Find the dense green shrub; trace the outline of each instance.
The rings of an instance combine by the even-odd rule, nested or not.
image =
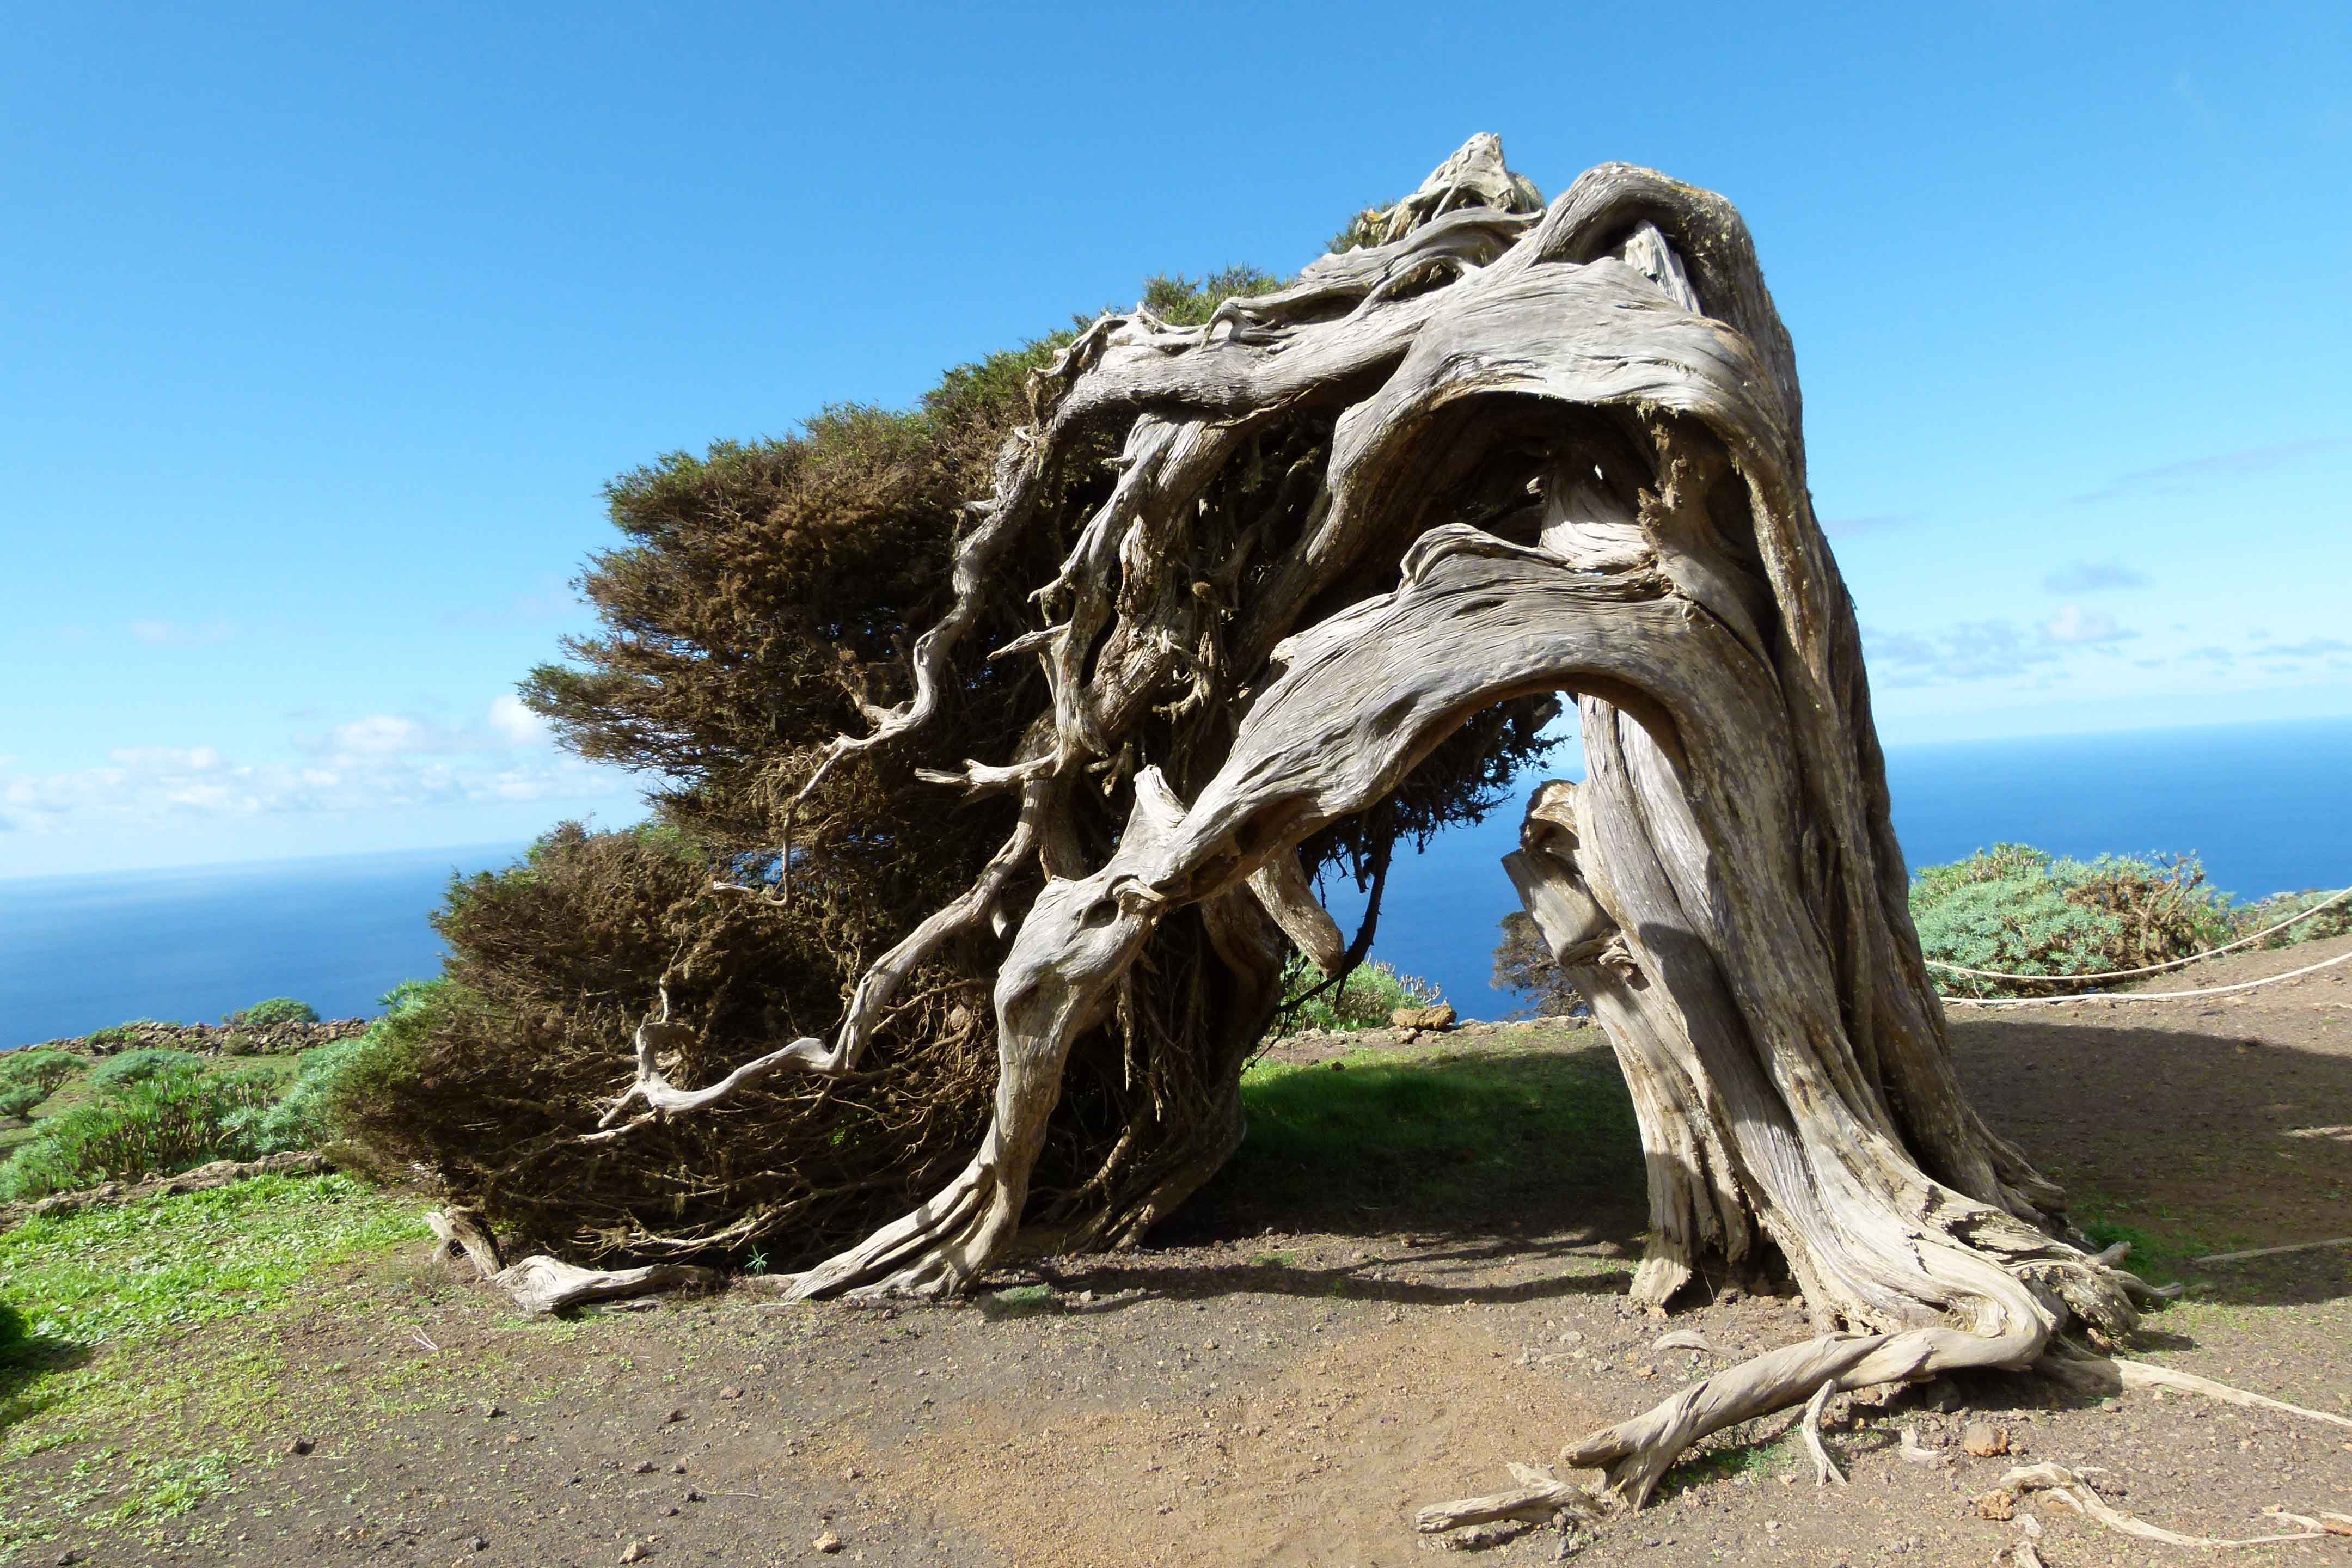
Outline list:
[[[62,1051],[44,1049],[25,1049],[0,1054],[0,1116],[22,1118],[84,1069],[84,1064],[79,1058]]]
[[[7,1301],[0,1300],[0,1366],[10,1364],[19,1358],[29,1346],[32,1338],[29,1327],[22,1312]]]
[[[133,1182],[153,1175],[172,1173],[218,1159],[250,1159],[258,1153],[249,1129],[250,1114],[267,1108],[277,1096],[273,1081],[254,1076],[205,1073],[199,1065],[166,1064],[134,1080],[112,1086],[110,1092],[46,1119],[36,1140],[20,1147],[0,1169],[0,1199],[14,1201],[84,1188],[106,1181]]]
[[[2335,894],[2325,890],[2307,890],[2300,892],[2280,892],[2240,908],[2236,916],[2241,934],[2252,935],[2326,902]],[[2262,949],[2276,949],[2307,942],[2352,933],[2352,900],[2347,900],[2263,939],[2256,945]]]
[[[2087,975],[2148,966],[2194,955],[2229,940],[2242,927],[2230,896],[2210,887],[2196,857],[2105,857],[2088,862],[2056,857],[2031,847],[2004,843],[1954,863],[1921,868],[1910,889],[1912,911],[1926,957],[1949,964],[2022,975]],[[1991,980],[1938,970],[1936,984],[1947,994],[1968,996],[2061,994],[2094,987],[2098,983],[2051,984]]]
[[[203,1058],[194,1053],[174,1048],[150,1047],[124,1052],[103,1059],[91,1068],[88,1079],[91,1087],[105,1091],[110,1091],[162,1076],[202,1068]]]
[[[292,997],[279,996],[269,998],[226,1017],[223,1023],[254,1028],[265,1028],[289,1023],[317,1023],[320,1016],[310,1005]]]
[[[1355,968],[1339,986],[1313,994],[1327,978],[1303,957],[1293,955],[1283,976],[1287,1001],[1276,1028],[1355,1031],[1387,1026],[1394,1008],[1433,1006],[1444,1000],[1437,986],[1417,977],[1401,975],[1389,963],[1376,959]]]

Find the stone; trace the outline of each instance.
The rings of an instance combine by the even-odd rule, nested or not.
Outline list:
[[[311,1454],[315,1447],[313,1440],[306,1436],[297,1436],[292,1438],[286,1444],[285,1450],[289,1455],[299,1457]]]
[[[719,1398],[724,1401],[732,1401],[740,1400],[744,1395],[744,1390],[740,1386],[730,1384],[722,1387],[719,1393]]]
[[[644,1542],[633,1541],[620,1552],[619,1561],[624,1563],[635,1563],[645,1561],[650,1554],[649,1549]]]
[[[1402,1029],[1444,1030],[1454,1026],[1457,1015],[1451,1004],[1441,1004],[1433,1006],[1395,1008],[1390,1014],[1390,1022],[1393,1026]]]
[[[1977,1496],[1971,1501],[1979,1518],[1995,1521],[2008,1521],[2015,1517],[2015,1497],[2006,1490],[1997,1489]]]
[[[819,1553],[831,1554],[840,1552],[845,1545],[842,1540],[832,1529],[825,1529],[812,1542],[813,1549]]]
[[[1960,1442],[1964,1452],[1975,1458],[1991,1458],[2010,1453],[2011,1442],[2009,1430],[1983,1422],[1970,1422],[1963,1430]]]

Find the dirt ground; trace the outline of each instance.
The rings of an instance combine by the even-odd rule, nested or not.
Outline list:
[[[1409,1564],[1447,1549],[1411,1529],[1418,1505],[1507,1487],[1506,1461],[1549,1462],[1565,1439],[1650,1405],[1709,1367],[1806,1332],[1793,1300],[1727,1292],[1658,1321],[1622,1302],[1643,1217],[1638,1180],[1562,1184],[1537,1204],[1270,1209],[1243,1181],[1223,1180],[1148,1249],[1006,1274],[978,1301],[938,1308],[775,1304],[743,1293],[563,1323],[526,1323],[415,1247],[327,1277],[298,1310],[121,1354],[120,1375],[151,1382],[163,1420],[175,1369],[206,1357],[250,1366],[253,1393],[225,1415],[260,1453],[233,1490],[149,1533],[65,1531],[26,1561],[567,1564],[821,1562],[879,1564]],[[1959,1065],[1979,1106],[2069,1190],[2100,1236],[2133,1238],[2149,1276],[2187,1281],[2185,1300],[2150,1317],[2134,1352],[2305,1405],[2352,1414],[2352,1247],[2200,1267],[2200,1254],[2352,1234],[2352,964],[2299,982],[2208,1001],[1955,1013]],[[1982,1518],[1974,1502],[2013,1461],[2104,1467],[2092,1479],[2116,1504],[2177,1531],[2241,1537],[2276,1531],[2264,1508],[2352,1512],[2352,1430],[2147,1393],[2092,1402],[2021,1375],[1931,1384],[1883,1407],[1835,1402],[1827,1437],[1853,1486],[1818,1490],[1783,1415],[1714,1440],[1679,1467],[1653,1507],[1577,1539],[1576,1563],[1990,1563],[2025,1527]],[[2197,1556],[2096,1529],[2061,1510],[2019,1506],[2045,1525],[2039,1551],[2053,1568]],[[1597,1032],[1549,1026],[1464,1030],[1439,1042],[1457,1052],[1605,1053]],[[2213,963],[2163,988],[2276,973],[2352,947],[2352,938]],[[121,1436],[95,1430],[27,1461],[36,1490],[68,1497],[80,1459]],[[1563,1538],[1538,1530],[1472,1552],[1490,1564],[1552,1562]],[[2352,1563],[2352,1540],[2232,1552],[2231,1562]],[[2010,1458],[1969,1458],[1956,1441],[1969,1417],[2007,1428]],[[1696,1328],[1723,1356],[1651,1348],[1672,1328]],[[1896,1457],[1904,1424],[1945,1459],[1929,1468]],[[1289,1054],[1319,1061],[1336,1047],[1308,1040]]]

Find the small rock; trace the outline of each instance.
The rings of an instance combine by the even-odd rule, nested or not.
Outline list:
[[[854,1481],[862,1479],[863,1473],[859,1468],[853,1466],[845,1468],[844,1473],[845,1480]]]
[[[1402,1007],[1391,1010],[1390,1023],[1398,1028],[1410,1029],[1444,1030],[1453,1026],[1458,1016],[1451,1004],[1441,1003],[1433,1006],[1422,1007]]]
[[[650,1550],[644,1542],[633,1541],[620,1552],[619,1561],[625,1563],[635,1563],[645,1561],[650,1554]]]
[[[706,1496],[697,1489],[689,1488],[684,1495],[686,1502],[692,1503],[699,1503],[707,1500]]]
[[[296,1436],[287,1443],[285,1450],[289,1455],[299,1457],[309,1455],[313,1452],[315,1446],[313,1440],[306,1436]]]
[[[670,1473],[677,1475],[683,1475],[688,1473],[688,1466],[682,1461],[677,1461],[670,1468]]]
[[[504,1416],[507,1413],[501,1405],[494,1403],[482,1405],[482,1414],[485,1418],[493,1419]]]
[[[652,1474],[658,1468],[652,1460],[641,1460],[633,1467],[632,1473],[639,1475]]]
[[[831,1554],[842,1552],[844,1543],[842,1540],[832,1529],[827,1529],[818,1535],[812,1542],[813,1549],[819,1553]]]
[[[680,1423],[687,1419],[687,1415],[682,1407],[675,1407],[665,1415],[660,1424],[664,1425]]]
[[[83,1561],[83,1554],[77,1549],[68,1549],[58,1554],[55,1561],[62,1568],[68,1568]]]
[[[1994,1521],[2008,1521],[2015,1518],[2015,1497],[2008,1491],[1997,1489],[1975,1497],[1971,1501],[1979,1518]]]
[[[477,1552],[488,1550],[489,1543],[486,1538],[477,1534],[467,1537],[463,1543],[467,1549]]]
[[[741,1387],[730,1384],[723,1386],[719,1392],[719,1399],[727,1401],[740,1400],[744,1395],[744,1391]]]
[[[1992,1458],[2009,1453],[2011,1446],[2010,1432],[2004,1427],[1998,1427],[1985,1422],[1971,1422],[1965,1426],[1961,1437],[1961,1447],[1966,1453],[1975,1458]]]

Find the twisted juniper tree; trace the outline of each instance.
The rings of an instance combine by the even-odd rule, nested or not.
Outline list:
[[[938,618],[891,656],[900,693],[786,773],[793,811],[812,812],[844,770],[892,764],[1001,834],[965,882],[864,966],[832,1031],[714,1061],[689,966],[665,973],[660,1004],[635,1031],[635,1071],[575,1140],[604,1161],[782,1087],[856,1081],[913,978],[959,954],[993,977],[994,1102],[971,1156],[907,1214],[788,1279],[792,1294],[957,1292],[1021,1242],[1081,1247],[1130,1240],[1213,1172],[1240,1137],[1239,1068],[1273,1015],[1291,950],[1336,973],[1358,955],[1316,900],[1308,869],[1430,786],[1521,755],[1557,699],[1577,702],[1591,777],[1539,795],[1509,870],[1539,928],[1606,1027],[1633,1090],[1650,1164],[1653,1235],[1633,1293],[1663,1304],[1706,1252],[1735,1265],[1776,1251],[1800,1284],[1819,1331],[1570,1448],[1636,1504],[1690,1441],[1818,1391],[2037,1362],[2069,1323],[2120,1332],[2143,1286],[2079,1244],[2061,1194],[1966,1101],[1911,925],[1853,611],[1810,503],[1794,358],[1738,215],[1721,198],[1625,164],[1592,169],[1547,206],[1483,135],[1284,289],[1231,298],[1196,325],[1139,309],[1097,318],[1038,371],[956,538]],[[1131,1088],[1045,1191],[1033,1184],[1079,1068]],[[800,849],[785,844],[782,887],[744,886],[734,898],[790,903]]]

